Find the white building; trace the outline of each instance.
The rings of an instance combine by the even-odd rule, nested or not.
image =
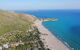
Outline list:
[[[9,48],[9,45],[8,44],[4,44],[3,47],[5,48]]]
[[[2,47],[0,45],[0,50],[2,50]]]

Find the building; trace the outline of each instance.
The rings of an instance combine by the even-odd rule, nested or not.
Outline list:
[[[2,50],[2,47],[0,45],[0,50]]]

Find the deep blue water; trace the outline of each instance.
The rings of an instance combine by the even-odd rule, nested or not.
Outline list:
[[[52,22],[44,22],[43,25],[49,29],[53,34],[61,38],[62,40],[67,42],[70,46],[71,47],[75,49],[76,50],[80,50],[80,10],[41,10],[37,11],[16,11],[20,13],[21,12],[22,13],[26,13],[34,15],[38,17],[39,18],[58,18],[58,21]]]

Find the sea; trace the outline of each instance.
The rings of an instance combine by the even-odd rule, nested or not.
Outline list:
[[[52,32],[53,36],[54,35],[64,43],[69,45],[68,46],[68,47],[73,48],[75,50],[80,50],[80,10],[36,10],[28,11],[24,10],[26,11],[17,11],[15,12],[21,13],[30,14],[36,16],[38,18],[56,18],[59,20],[55,21],[51,21],[43,22],[43,24],[48,30]]]

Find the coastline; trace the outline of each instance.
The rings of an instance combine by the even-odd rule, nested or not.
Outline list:
[[[51,49],[52,50],[71,50],[57,38],[56,39],[55,35],[52,34],[49,30],[45,28],[42,24],[43,21],[38,20],[37,19],[34,23],[37,28],[38,28],[39,32],[41,32],[41,33],[40,37],[43,43],[44,43],[44,47],[47,48]]]

